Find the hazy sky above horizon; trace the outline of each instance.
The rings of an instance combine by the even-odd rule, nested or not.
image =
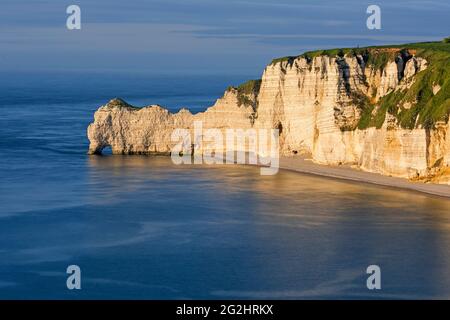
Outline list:
[[[354,0],[336,1],[306,0],[136,0],[132,1],[114,0],[52,0],[1,0],[0,5],[0,71],[53,71],[68,70],[91,71],[141,71],[149,73],[221,73],[260,74],[265,65],[274,57],[299,54],[308,50],[338,47],[347,47],[437,40],[450,35],[450,2],[446,0],[414,1],[398,0],[368,1]],[[75,3],[81,7],[82,30],[66,30],[66,7]],[[366,29],[367,7],[371,4],[380,5],[382,12],[382,30],[370,30]]]

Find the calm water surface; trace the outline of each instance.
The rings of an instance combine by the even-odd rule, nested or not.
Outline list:
[[[0,116],[0,298],[143,298],[156,299],[203,298],[207,299],[226,298],[450,298],[450,201],[421,194],[282,171],[277,176],[259,176],[259,168],[240,166],[176,166],[166,157],[120,156],[89,157],[85,154],[88,143],[85,132],[95,109],[114,96],[120,96],[135,104],[161,103],[174,110],[184,105],[200,110],[212,103],[228,84],[241,82],[239,78],[213,77],[171,77],[159,78],[101,75],[44,75],[10,75],[1,79]],[[380,265],[382,272],[382,291],[367,291],[365,269],[372,264]],[[82,291],[66,290],[66,267],[71,264],[80,265],[82,272]]]

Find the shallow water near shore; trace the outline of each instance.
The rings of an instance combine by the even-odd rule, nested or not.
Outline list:
[[[212,103],[233,79],[199,76],[192,80],[169,78],[170,90],[161,84],[162,80],[138,77],[119,83],[106,76],[91,76],[88,84],[75,76],[67,80],[53,76],[39,82],[28,76],[28,83],[18,76],[7,83],[0,82],[7,94],[1,96],[0,141],[2,148],[0,190],[0,298],[127,299],[208,299],[231,298],[253,299],[342,298],[450,298],[450,200],[417,193],[331,179],[281,170],[276,176],[260,176],[258,167],[233,165],[213,166],[175,166],[168,157],[124,156],[87,156],[86,128],[98,106],[114,96],[121,96],[133,104],[161,103],[174,109],[185,105],[201,110]],[[382,290],[374,292],[366,288],[366,267],[373,264],[380,265],[382,273]],[[79,265],[82,271],[82,290],[69,291],[66,287],[66,267],[72,264]]]

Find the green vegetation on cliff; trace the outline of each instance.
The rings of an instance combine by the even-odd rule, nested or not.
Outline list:
[[[436,122],[441,121],[448,122],[450,111],[450,43],[444,42],[434,42],[409,44],[398,46],[389,46],[389,48],[397,48],[406,49],[410,51],[416,50],[415,56],[423,58],[427,60],[428,65],[426,69],[418,73],[412,86],[404,90],[399,90],[392,92],[381,98],[377,105],[372,108],[377,108],[377,112],[371,115],[370,121],[366,119],[369,108],[363,111],[363,116],[360,121],[359,127],[364,128],[368,126],[374,126],[378,128],[382,126],[387,112],[396,117],[399,124],[402,128],[411,129],[419,125],[428,128],[432,128]],[[411,108],[405,108],[401,105],[405,103],[411,104]]]
[[[242,84],[237,87],[230,87],[226,90],[229,90],[233,88],[237,90],[237,94],[238,104],[240,106],[244,105],[247,106],[252,106],[256,111],[257,96],[259,93],[260,88],[262,80],[260,79],[256,79],[258,80],[250,80]]]
[[[134,109],[132,110],[139,109],[141,108],[137,107],[136,107],[129,104],[127,102],[120,98],[114,98],[108,102],[106,106],[110,108],[113,107],[129,109]]]
[[[439,42],[414,43],[399,45],[376,46],[361,48],[342,48],[312,51],[306,52],[299,56],[292,56],[274,59],[271,64],[283,62],[293,63],[294,59],[304,57],[309,63],[314,58],[320,56],[326,56],[338,58],[348,55],[362,57],[365,66],[377,70],[383,70],[387,63],[396,59],[399,54],[407,56],[411,53],[417,57],[421,57],[427,60],[427,68],[416,75],[413,85],[403,90],[396,90],[383,97],[377,103],[372,103],[376,91],[372,92],[372,97],[357,93],[351,93],[351,97],[355,104],[361,108],[361,117],[357,128],[364,129],[370,127],[379,128],[383,125],[387,112],[395,117],[401,127],[411,129],[418,126],[430,128],[439,121],[449,122],[450,109],[450,36]],[[405,103],[411,108],[404,108]]]
[[[227,87],[227,91],[233,90],[237,90],[237,94],[238,106],[240,107],[243,105],[252,107],[253,111],[249,118],[253,124],[257,117],[258,101],[258,97],[262,81],[260,78],[256,80],[250,80],[242,84],[237,87]]]

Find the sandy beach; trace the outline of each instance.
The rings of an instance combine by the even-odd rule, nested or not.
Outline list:
[[[406,179],[381,175],[381,174],[366,172],[347,166],[336,166],[320,165],[300,156],[296,156],[294,157],[284,157],[280,158],[280,168],[282,169],[334,178],[373,184],[389,187],[405,189],[429,194],[442,197],[450,198],[450,185],[425,183],[421,182],[412,182]]]

